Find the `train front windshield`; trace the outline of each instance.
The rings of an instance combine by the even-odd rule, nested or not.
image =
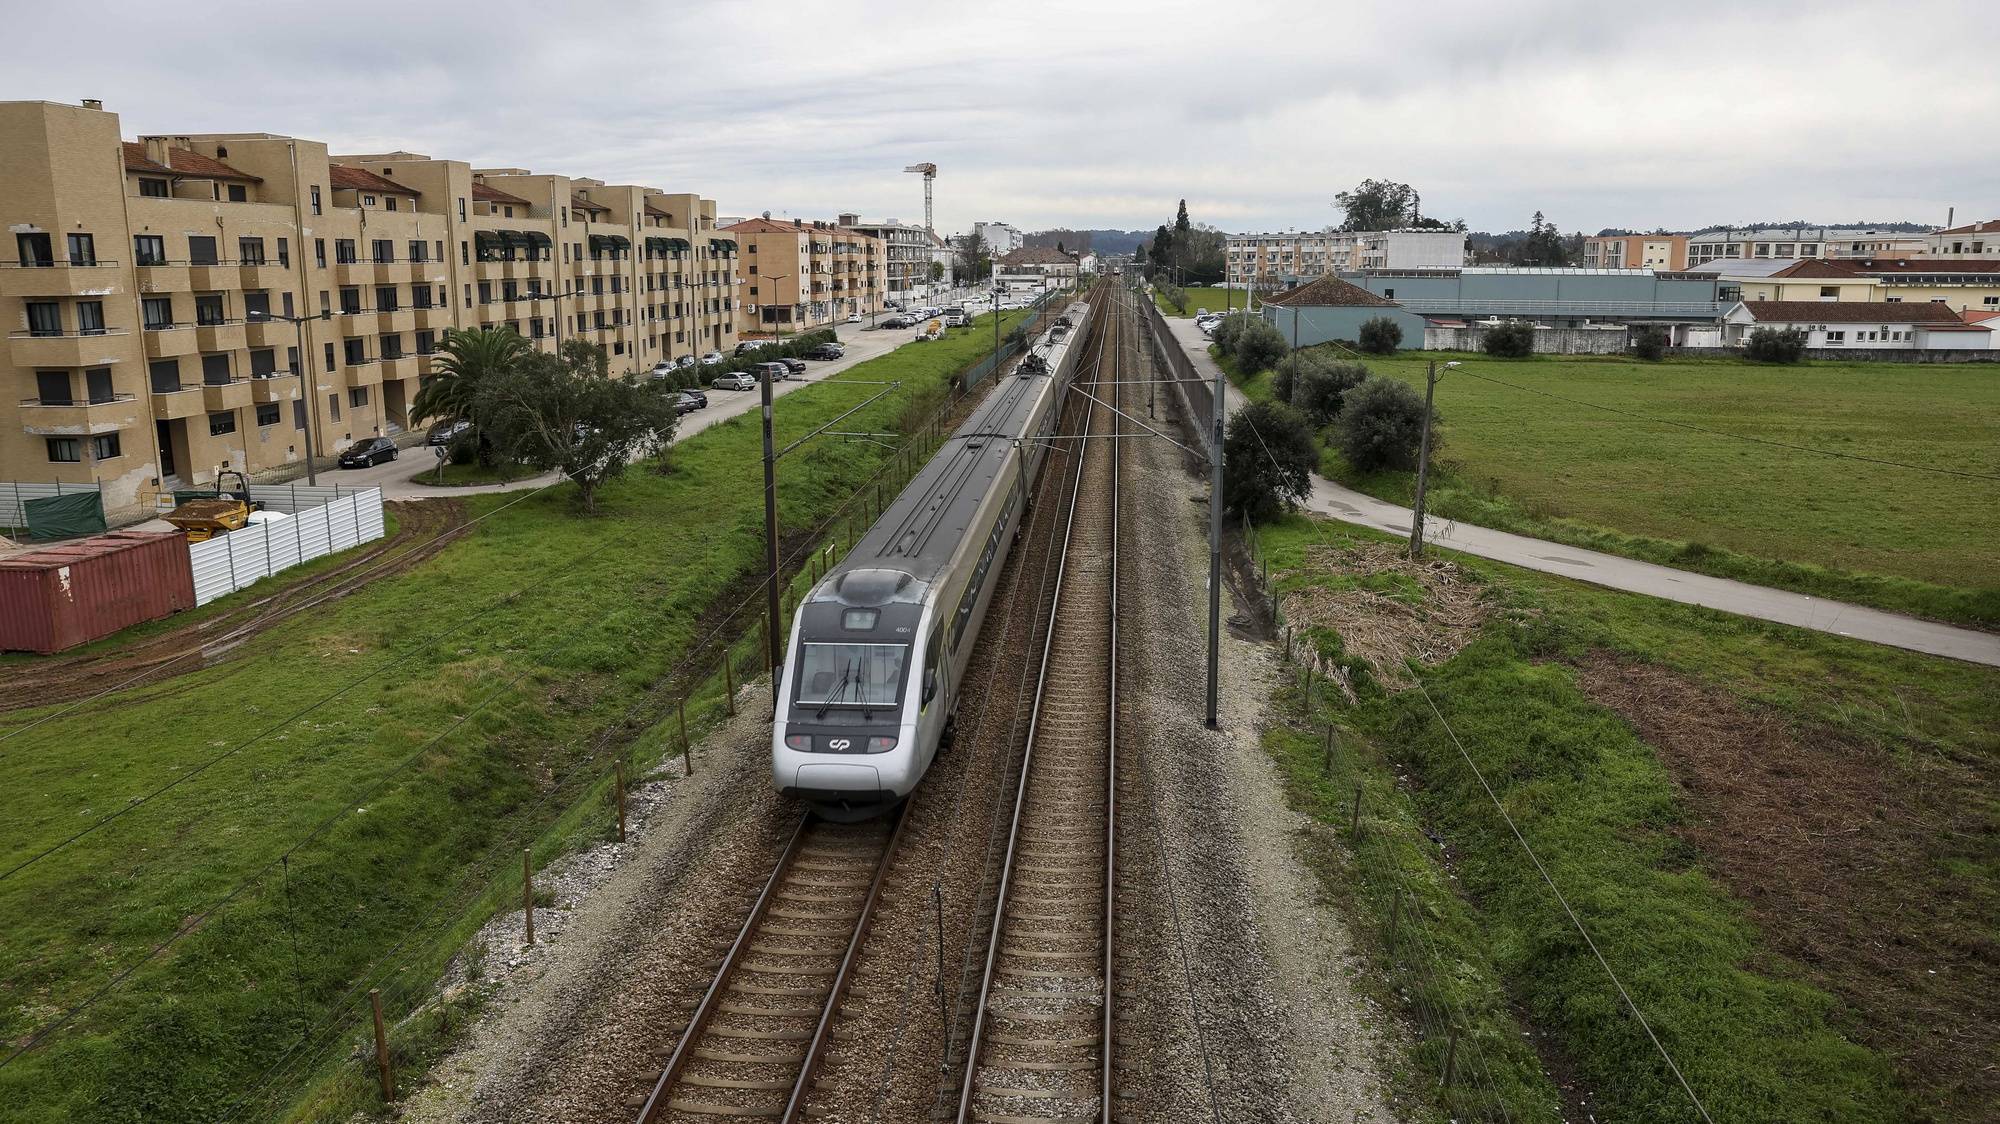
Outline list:
[[[794,701],[800,706],[827,707],[890,708],[899,702],[906,673],[909,646],[900,644],[854,643],[803,643]]]

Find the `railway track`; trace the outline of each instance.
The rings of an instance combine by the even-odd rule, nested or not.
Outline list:
[[[969,1045],[956,1099],[956,1121],[1019,1124],[1111,1120],[1114,1053],[1117,823],[1116,776],[1119,456],[1115,407],[1120,402],[1124,323],[1112,294],[1100,299],[1097,356],[1085,383],[1091,387],[1061,545],[1056,600],[1044,646]]]
[[[802,819],[638,1115],[639,1124],[664,1124],[744,1118],[798,1120],[819,1063],[829,1044],[833,1019],[848,985],[915,798],[891,816],[859,824],[834,824],[809,815]]]

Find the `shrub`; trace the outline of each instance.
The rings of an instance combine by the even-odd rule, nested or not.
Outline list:
[[[1323,427],[1333,422],[1341,413],[1348,394],[1369,380],[1370,372],[1364,365],[1355,362],[1321,361],[1301,374],[1295,385],[1291,402],[1314,427]]]
[[[1774,363],[1796,363],[1802,359],[1807,340],[1804,333],[1796,329],[1776,329],[1761,327],[1752,331],[1745,348],[1746,357],[1754,361]]]
[[[1309,423],[1295,410],[1278,402],[1254,402],[1230,416],[1224,441],[1225,478],[1223,499],[1226,511],[1258,521],[1269,521],[1298,503],[1310,493],[1311,473],[1318,464],[1319,450]]]
[[[1287,352],[1289,347],[1278,330],[1259,318],[1253,318],[1235,334],[1232,354],[1241,373],[1248,375],[1273,367]]]
[[[1486,354],[1497,357],[1510,358],[1525,358],[1533,355],[1534,337],[1534,327],[1531,322],[1515,320],[1484,330],[1482,341],[1482,347]]]
[[[1358,341],[1359,349],[1369,354],[1386,355],[1394,353],[1402,342],[1403,334],[1401,326],[1389,317],[1374,317],[1364,322],[1360,328]]]
[[[1338,420],[1334,444],[1351,467],[1367,473],[1382,469],[1409,469],[1415,467],[1420,445],[1425,406],[1421,396],[1407,384],[1391,379],[1370,379],[1346,394]],[[1432,436],[1433,452],[1440,440],[1434,429]]]
[[[1658,361],[1663,358],[1669,339],[1668,333],[1662,328],[1655,326],[1644,326],[1633,333],[1631,346],[1634,352],[1639,358],[1648,361]]]
[[[1212,335],[1213,343],[1226,355],[1232,355],[1236,339],[1242,331],[1254,318],[1249,313],[1236,313],[1225,316],[1217,325]]]
[[[1187,310],[1187,297],[1185,292],[1182,288],[1169,284],[1162,284],[1157,286],[1157,290],[1163,299],[1178,312],[1185,314]]]

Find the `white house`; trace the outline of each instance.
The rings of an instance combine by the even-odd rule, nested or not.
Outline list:
[[[1020,248],[995,260],[995,284],[1008,289],[1044,289],[1069,287],[1077,284],[1080,266],[1077,256],[1048,247]]]
[[[1795,329],[1805,333],[1810,348],[1982,350],[1992,348],[1992,329],[1982,324],[1969,323],[1942,302],[1780,301],[1746,301],[1735,304],[1723,317],[1725,344],[1741,347],[1756,328]]]

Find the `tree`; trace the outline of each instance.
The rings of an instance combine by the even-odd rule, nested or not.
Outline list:
[[[676,428],[675,391],[652,380],[610,376],[604,349],[585,340],[566,341],[560,357],[534,352],[504,374],[482,386],[477,412],[482,424],[494,433],[496,443],[514,460],[544,470],[558,470],[578,484],[580,502],[587,513],[595,513],[596,490],[605,481],[622,475],[632,460],[665,450]]]
[[[1171,275],[1174,255],[1174,237],[1168,226],[1163,224],[1158,227],[1152,240],[1143,248],[1147,265],[1147,278],[1158,279]]]
[[[1310,424],[1294,410],[1284,404],[1265,401],[1250,404],[1230,415],[1224,440],[1225,475],[1223,501],[1227,511],[1259,521],[1269,521],[1300,502],[1310,493],[1311,475],[1319,461],[1319,449]]]
[[[1511,320],[1497,326],[1486,329],[1483,333],[1481,345],[1486,354],[1504,358],[1527,358],[1534,352],[1535,328],[1531,321]]]
[[[1668,333],[1660,327],[1648,325],[1640,327],[1633,333],[1631,346],[1634,352],[1639,358],[1649,361],[1657,361],[1663,358],[1669,339]]]
[[[1323,427],[1335,421],[1340,415],[1348,393],[1367,382],[1371,374],[1364,365],[1352,362],[1320,361],[1302,371],[1294,383],[1291,402],[1315,427]]]
[[[1226,316],[1218,322],[1211,338],[1221,352],[1226,355],[1233,355],[1237,338],[1245,328],[1257,318],[1246,312],[1237,312]]]
[[[1410,185],[1386,180],[1366,179],[1352,191],[1339,192],[1334,199],[1345,215],[1340,229],[1347,231],[1377,231],[1409,228],[1465,231],[1464,220],[1447,222],[1420,215],[1420,195]]]
[[[510,327],[471,329],[447,329],[432,364],[432,374],[421,386],[410,407],[411,420],[479,421],[476,410],[482,388],[514,370],[533,350],[529,342]],[[473,438],[481,464],[491,465],[494,445],[482,426]]]
[[[1753,330],[1747,342],[1745,350],[1746,357],[1754,361],[1789,364],[1798,362],[1802,358],[1807,342],[1807,336],[1798,329],[1788,328],[1783,330],[1766,327],[1760,327]]]
[[[943,262],[932,259],[929,269],[929,277],[931,282],[934,283],[941,281],[946,273],[946,268]]]
[[[972,281],[981,281],[989,275],[992,264],[989,247],[982,235],[975,229],[970,233],[960,236],[958,251],[958,275]]]
[[[1399,347],[1403,337],[1402,327],[1390,317],[1374,317],[1364,322],[1359,331],[1359,345],[1361,350],[1370,354],[1383,355],[1393,354]]]
[[[1351,467],[1360,472],[1414,468],[1419,451],[1425,410],[1422,396],[1407,384],[1393,379],[1370,379],[1345,394],[1333,443]],[[1441,441],[1434,427],[1432,437],[1433,455]]]
[[[1279,331],[1259,317],[1248,317],[1248,322],[1234,334],[1232,355],[1241,373],[1249,375],[1273,367],[1290,349]]]
[[[1510,264],[1525,266],[1559,267],[1572,264],[1571,241],[1565,239],[1555,224],[1547,221],[1542,212],[1536,211],[1525,237],[1513,243],[1506,251]],[[1574,241],[1580,249],[1581,238]]]

